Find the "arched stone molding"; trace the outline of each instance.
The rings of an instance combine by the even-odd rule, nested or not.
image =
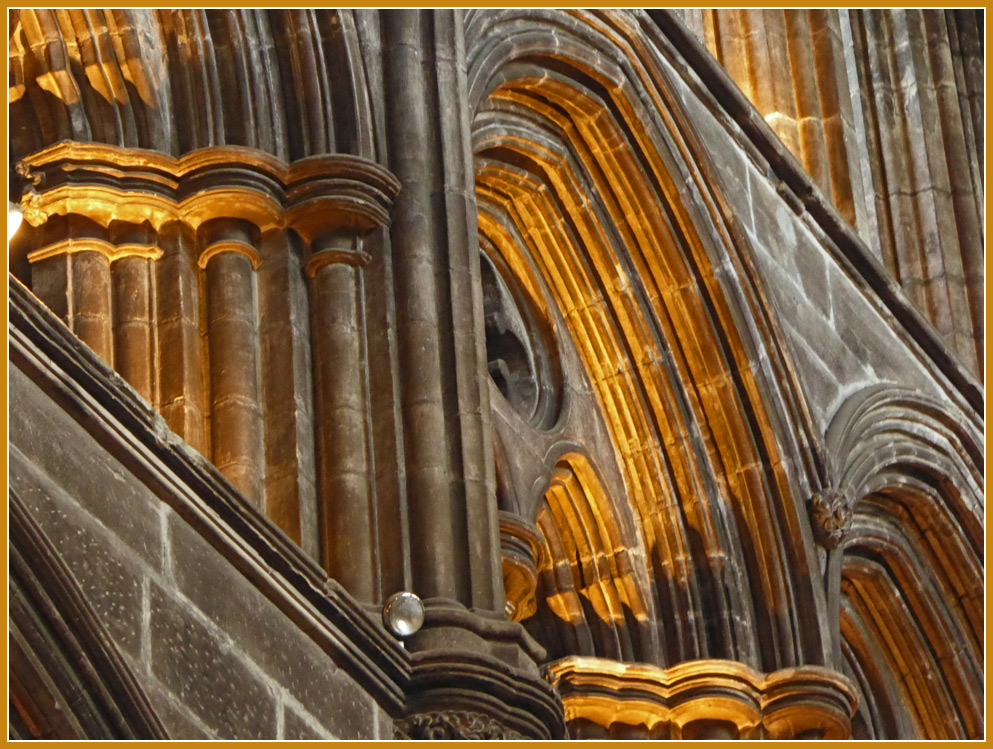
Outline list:
[[[10,739],[85,740],[129,739],[161,740],[169,737],[132,669],[53,545],[15,491],[8,492],[9,552],[9,715]]]
[[[595,398],[605,418],[651,568],[657,570],[653,607],[664,612],[663,664],[716,654],[770,667],[824,660],[828,633],[809,614],[824,606],[816,561],[793,482],[817,482],[823,466],[787,357],[749,262],[747,248],[731,214],[703,175],[711,162],[680,114],[681,104],[653,61],[638,27],[647,17],[609,12],[505,11],[467,14],[467,43],[480,233],[525,280],[538,278],[548,285],[592,381]]]
[[[594,462],[578,451],[557,454],[549,483],[536,512],[540,564],[536,583],[537,613],[526,625],[553,659],[573,654],[606,657],[624,661],[656,662],[659,657],[660,626],[651,603],[651,582],[629,509],[610,495]]]
[[[983,680],[983,439],[978,417],[956,411],[915,392],[881,384],[855,394],[838,410],[825,436],[839,493],[845,497],[847,522],[840,545],[828,553],[827,589],[838,624],[837,656],[865,696],[856,725],[858,734],[877,738],[963,738],[981,735],[983,709],[978,700]]]

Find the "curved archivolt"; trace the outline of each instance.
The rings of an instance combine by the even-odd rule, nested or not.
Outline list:
[[[806,459],[783,435],[803,428],[778,429],[794,395],[759,366],[757,350],[776,351],[777,342],[744,276],[738,251],[696,165],[709,161],[703,150],[691,150],[677,121],[680,106],[630,24],[633,16],[608,13],[512,12],[467,16],[467,43],[480,232],[486,244],[498,250],[526,287],[547,288],[577,347],[606,420],[647,554],[661,663],[708,657],[731,658],[768,669],[824,660],[822,631],[801,625],[798,610],[822,607],[813,561],[784,461]],[[740,319],[751,319],[759,333],[751,338],[741,332]]]
[[[914,514],[905,496],[880,494],[865,498],[855,520],[854,536],[846,547],[842,570],[841,634],[843,654],[865,697],[861,711],[862,729],[856,724],[855,736],[903,738],[980,738],[983,734],[983,590],[981,565],[955,537],[952,519],[937,512],[924,523]]]
[[[596,470],[584,456],[573,453],[561,457],[552,473],[551,483],[538,509],[537,520],[541,543],[537,598],[544,603],[528,626],[548,650],[550,659],[572,654],[606,657],[621,660],[650,662],[656,660],[658,643],[655,637],[655,624],[643,576],[639,579],[631,550],[632,540],[626,537],[605,487]]]
[[[350,11],[278,10],[161,10],[139,9],[93,10],[26,10],[12,10],[9,45],[11,149],[15,161],[61,140],[90,141],[132,148],[151,149],[176,156],[211,145],[242,145],[266,151],[288,162],[311,155],[338,152],[374,158],[370,106],[354,16]]]
[[[877,385],[853,396],[838,412],[826,437],[842,490],[858,502],[841,563],[841,646],[845,663],[863,693],[862,706],[854,722],[855,736],[901,738],[977,738],[983,733],[983,511],[983,440],[977,419],[956,418],[950,409],[910,391]]]

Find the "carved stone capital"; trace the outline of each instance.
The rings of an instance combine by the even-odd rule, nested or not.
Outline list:
[[[140,224],[147,221],[157,230],[170,221],[182,221],[195,229],[212,218],[239,219],[250,222],[263,232],[280,228],[293,228],[308,242],[329,231],[360,234],[389,223],[392,206],[400,186],[395,176],[382,166],[357,156],[338,154],[310,157],[288,164],[269,153],[250,148],[226,146],[204,148],[176,158],[164,153],[99,144],[60,142],[25,158],[16,166],[30,186],[20,200],[25,219],[36,227],[55,215],[82,215],[105,227],[116,221]]]
[[[843,542],[852,518],[853,510],[852,502],[845,492],[834,488],[827,488],[813,494],[810,503],[811,522],[816,541],[826,549],[835,549]]]
[[[521,625],[507,620],[503,613],[471,610],[455,601],[439,598],[424,599],[426,620],[420,630],[404,641],[412,661],[411,677],[406,689],[408,716],[447,714],[455,707],[456,712],[485,715],[509,737],[510,731],[528,739],[563,738],[565,730],[561,706],[552,688],[543,677],[539,665],[546,657],[545,651],[533,641]],[[424,722],[438,732],[444,730],[438,720]]]
[[[485,714],[466,710],[443,710],[415,714],[396,722],[395,738],[400,739],[427,740],[520,740],[527,737]]]
[[[715,659],[687,661],[666,669],[647,664],[625,663],[599,658],[571,656],[549,664],[550,679],[562,698],[570,733],[577,738],[627,737],[649,739],[789,739],[807,736],[841,740],[850,736],[850,719],[859,701],[854,687],[844,675],[820,666],[806,666],[763,674],[739,662]]]

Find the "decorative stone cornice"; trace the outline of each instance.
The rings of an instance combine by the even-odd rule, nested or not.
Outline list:
[[[549,665],[550,680],[563,699],[567,723],[571,725],[593,724],[607,731],[614,723],[640,730],[646,738],[767,738],[782,739],[804,737],[843,739],[850,735],[850,718],[859,702],[855,689],[845,676],[821,666],[805,666],[762,674],[741,663],[715,659],[688,661],[666,669],[647,664],[625,663],[599,658],[573,656],[556,661]]]
[[[853,513],[853,504],[848,496],[844,491],[832,488],[825,488],[813,495],[810,501],[810,511],[812,527],[816,541],[826,549],[834,549],[841,545],[850,525]]]
[[[540,552],[539,533],[537,527],[527,523],[520,516],[504,511],[500,511],[499,518],[503,578],[506,597],[506,614],[514,621],[522,621],[535,613],[537,604],[536,599],[537,577],[540,564]]]
[[[236,146],[220,146],[201,149],[177,158],[162,153],[95,143],[61,142],[19,161],[17,169],[31,185],[20,200],[25,219],[35,227],[55,215],[81,214],[107,228],[113,220],[139,224],[148,221],[157,230],[170,221],[182,221],[195,229],[206,220],[222,217],[249,220],[263,232],[278,228],[292,228],[309,241],[327,230],[361,233],[389,224],[391,207],[401,185],[389,170],[373,162],[348,154],[331,154],[306,158],[289,164],[264,151]]]

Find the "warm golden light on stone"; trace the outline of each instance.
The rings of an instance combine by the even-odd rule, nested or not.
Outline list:
[[[666,669],[646,664],[624,663],[599,658],[568,657],[549,665],[552,680],[563,696],[567,721],[573,729],[590,738],[597,736],[584,726],[591,724],[612,735],[621,726],[627,727],[631,738],[712,739],[790,739],[809,737],[842,740],[850,736],[850,718],[859,703],[854,686],[844,677],[829,669],[811,666],[762,674],[738,662],[715,659],[688,661]]]

